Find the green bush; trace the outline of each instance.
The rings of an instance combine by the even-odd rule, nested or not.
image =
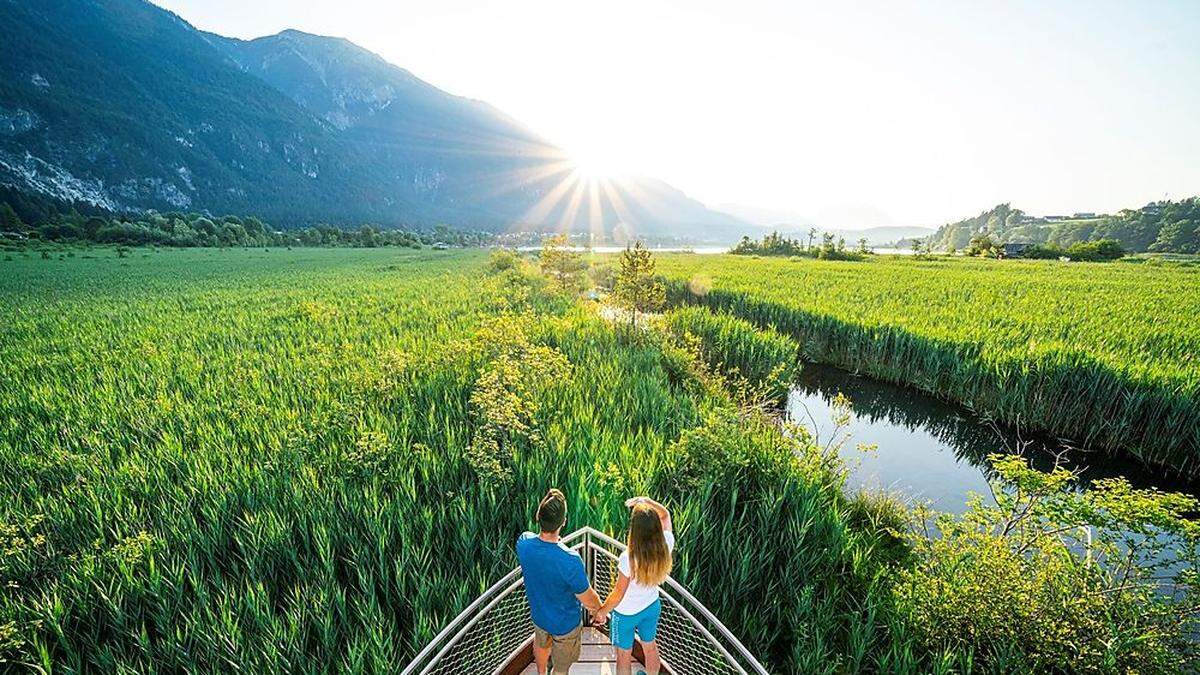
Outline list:
[[[1067,257],[1073,261],[1088,262],[1102,262],[1115,260],[1124,256],[1125,252],[1118,242],[1111,240],[1099,240],[1091,242],[1078,242],[1065,249],[1056,244],[1052,243],[1033,245],[1027,248],[1022,252],[1021,257],[1028,259],[1057,259],[1061,257]]]
[[[524,264],[520,256],[515,250],[503,248],[499,248],[492,251],[489,257],[485,270],[492,274],[497,274],[511,270],[520,270]]]
[[[1192,636],[1198,628],[1194,574],[1200,526],[1184,517],[1199,504],[1192,498],[1133,489],[1122,479],[1099,481],[1084,491],[1074,488],[1074,475],[1060,468],[1046,474],[1031,468],[1022,457],[997,455],[991,458],[998,477],[993,488],[997,504],[988,507],[978,498],[962,518],[920,512],[919,521],[934,528],[912,534],[912,565],[900,569],[894,589],[898,614],[926,654],[951,654],[960,667],[1002,672],[1117,672],[1172,673],[1200,666]],[[1166,551],[1172,550],[1183,573],[1175,572]]]
[[[1117,241],[1109,239],[1104,239],[1095,241],[1074,243],[1066,251],[1066,255],[1073,260],[1088,261],[1094,262],[1115,260],[1125,256],[1125,250]]]

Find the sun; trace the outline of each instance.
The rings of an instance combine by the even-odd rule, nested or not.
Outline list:
[[[586,148],[570,152],[570,161],[574,170],[578,173],[579,177],[589,181],[617,178],[624,175],[625,171],[620,157],[611,151],[606,151],[602,148]]]

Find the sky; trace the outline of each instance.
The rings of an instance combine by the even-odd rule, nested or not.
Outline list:
[[[614,0],[583,2],[571,0],[153,0],[202,29],[249,39],[289,28],[348,38],[448,92],[487,101],[567,151],[592,173],[659,177],[709,205],[732,203],[799,214],[826,226],[941,225],[1006,202],[1036,215],[1106,212],[1200,194],[1200,0],[818,2],[750,0]]]

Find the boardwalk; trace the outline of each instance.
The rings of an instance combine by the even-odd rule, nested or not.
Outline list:
[[[571,675],[615,675],[616,671],[614,650],[607,636],[594,628],[586,627],[583,634],[580,660],[570,670]],[[537,675],[536,666],[532,664],[522,671],[522,675]],[[641,665],[635,663],[633,673],[637,672]]]

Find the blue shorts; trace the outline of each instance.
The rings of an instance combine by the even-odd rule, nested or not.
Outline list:
[[[611,615],[611,627],[610,632],[611,642],[616,648],[624,650],[632,650],[635,632],[643,643],[655,640],[661,613],[661,600],[655,600],[651,605],[633,615],[626,615],[613,611]]]

